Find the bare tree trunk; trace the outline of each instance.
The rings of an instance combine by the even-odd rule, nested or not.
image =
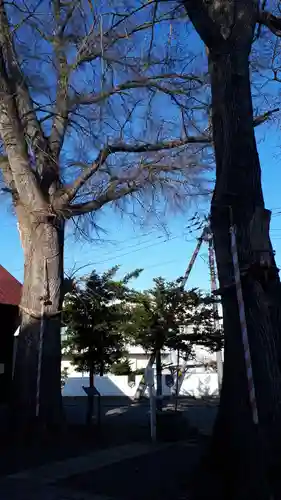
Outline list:
[[[21,237],[25,260],[24,281],[21,308],[22,317],[20,334],[18,340],[13,387],[13,413],[18,425],[32,426],[36,418],[36,393],[39,392],[39,421],[42,426],[47,427],[60,425],[62,418],[61,378],[61,348],[60,335],[62,299],[61,295],[63,276],[63,245],[64,227],[63,222],[54,217],[35,217],[24,211],[21,207],[17,207]],[[42,327],[42,298],[45,298],[43,333],[42,360],[39,389],[37,390],[38,377],[39,347],[40,327]]]
[[[280,363],[281,297],[279,277],[269,236],[270,211],[265,210],[261,182],[261,172],[254,133],[249,64],[249,58],[258,17],[258,2],[246,0],[219,0],[207,2],[203,0],[183,0],[190,18],[209,51],[209,64],[212,92],[212,111],[213,133],[216,161],[216,184],[211,207],[211,222],[214,239],[223,310],[225,339],[224,372],[220,406],[213,439],[212,454],[206,465],[206,470],[211,473],[210,480],[217,472],[216,499],[265,500],[281,498],[281,486],[279,478],[281,450],[281,384]],[[252,417],[241,329],[230,246],[230,227],[234,223],[236,230],[238,256],[242,281],[242,288],[256,394],[259,424],[255,425]],[[205,498],[211,487],[206,480],[209,488],[198,497]]]
[[[270,213],[264,209],[261,181],[261,174],[254,133],[248,57],[247,51],[233,50],[227,53],[210,52],[210,69],[212,89],[212,113],[217,172],[216,185],[211,208],[211,221],[214,237],[219,279],[222,296],[225,338],[224,374],[219,412],[214,432],[212,462],[223,477],[221,498],[228,498],[230,490],[234,499],[257,499],[280,498],[281,492],[278,477],[281,453],[281,436],[280,315],[280,283],[269,236],[269,225]],[[259,417],[259,427],[253,425],[247,382],[244,355],[230,248],[230,237],[229,230],[232,223],[236,225],[238,250],[246,315]]]

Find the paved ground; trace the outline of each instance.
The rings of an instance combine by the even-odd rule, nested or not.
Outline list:
[[[83,426],[76,425],[69,428],[68,433],[51,442],[35,443],[30,447],[8,446],[0,448],[0,500],[143,500],[166,500],[170,499],[177,500],[188,499],[188,480],[206,443],[206,438],[196,437],[189,437],[188,441],[175,443],[159,443],[156,447],[149,443],[148,404],[118,405],[116,401],[112,405],[103,407],[102,425],[100,429],[94,428],[90,432]],[[213,403],[185,401],[182,405],[183,419],[198,427],[201,432],[209,434],[216,414],[216,407]],[[67,412],[74,422],[83,421],[85,413],[85,406],[80,399],[75,405],[67,408]]]
[[[177,444],[152,453],[125,460],[116,464],[107,466],[97,470],[71,477],[66,480],[59,482],[58,485],[71,490],[83,492],[94,495],[104,495],[106,499],[119,500],[179,500],[188,499],[190,490],[189,485],[189,481],[196,465],[202,452],[202,446],[195,444]]]
[[[189,480],[202,452],[206,443],[202,441],[192,439],[187,442],[183,442],[179,444],[162,444],[156,445],[132,444],[92,453],[76,458],[50,464],[7,476],[0,481],[0,500],[36,500],[103,500],[167,500],[171,499],[176,500],[189,499]]]
[[[120,398],[120,402],[116,399],[102,399],[101,406],[101,420],[109,424],[118,422],[118,425],[125,425],[129,424],[138,428],[147,428],[149,420],[148,416],[149,408],[149,404],[148,400],[144,400],[140,403],[135,403],[126,398]],[[217,411],[217,400],[210,399],[202,400],[197,400],[190,398],[182,398],[179,405],[186,417],[192,425],[197,427],[204,433],[210,433]],[[65,407],[68,421],[77,424],[83,424],[85,419],[86,409],[86,398],[81,397],[79,398],[65,398]],[[168,399],[164,404],[169,406],[171,404]]]

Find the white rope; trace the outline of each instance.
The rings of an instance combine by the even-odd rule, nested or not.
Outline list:
[[[39,336],[38,359],[37,376],[36,393],[36,417],[39,417],[40,407],[40,393],[41,377],[42,365],[43,343],[44,338],[45,308],[45,298],[43,295],[41,298],[41,311],[40,332]],[[45,295],[46,282],[47,278],[47,262],[45,258],[44,267],[43,283],[44,291]]]
[[[231,249],[234,271],[234,276],[235,280],[236,290],[241,328],[244,353],[248,385],[249,396],[252,413],[253,422],[256,426],[258,423],[258,414],[255,389],[253,375],[251,356],[249,342],[244,303],[241,283],[241,279],[238,256],[236,238],[235,227],[231,226],[230,230],[231,238]]]

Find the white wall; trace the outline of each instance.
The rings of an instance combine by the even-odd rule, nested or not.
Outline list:
[[[136,386],[132,387],[128,385],[128,376],[117,376],[109,374],[102,377],[98,376],[94,376],[94,384],[95,386],[102,396],[122,396],[133,397],[136,391],[137,384],[141,381],[141,376],[136,376]],[[62,391],[62,396],[86,396],[82,386],[89,386],[89,378],[88,374],[74,373],[74,371],[67,380],[65,385]]]
[[[189,396],[198,398],[206,396],[214,396],[218,394],[218,381],[216,373],[203,373],[199,374],[195,373],[187,373],[179,394],[185,396]],[[103,377],[95,376],[94,382],[95,386],[102,396],[109,396],[113,397],[118,396],[126,396],[132,398],[134,397],[137,387],[141,379],[141,376],[136,376],[135,381],[136,382],[134,387],[130,387],[128,384],[128,376],[117,376],[110,374]],[[72,372],[67,380],[61,395],[70,397],[85,396],[85,393],[82,387],[83,385],[87,387],[89,384],[88,374],[84,374]],[[171,388],[167,387],[165,383],[165,376],[163,376],[163,394],[167,396],[171,394]]]
[[[195,359],[188,362],[189,368],[184,381],[181,387],[180,395],[192,396],[197,398],[205,396],[218,395],[218,382],[217,373],[206,367],[205,363],[216,360],[216,355],[201,347],[195,346]],[[141,379],[140,375],[135,378],[136,383],[134,387],[128,386],[128,376],[116,376],[109,374],[103,377],[95,376],[95,385],[102,396],[123,396],[132,397],[135,395],[136,389]],[[62,360],[62,370],[67,367],[68,373],[68,378],[62,392],[64,396],[84,396],[85,393],[81,386],[88,386],[89,382],[87,373],[82,374],[76,371],[73,365],[67,360]],[[149,355],[140,346],[128,347],[132,370],[146,368],[149,359]],[[176,363],[176,353],[166,349],[162,356],[163,362],[174,364]],[[167,387],[165,383],[165,372],[170,373],[167,369],[163,371],[163,394],[167,395],[171,394],[172,389]],[[179,364],[184,364],[182,359]]]

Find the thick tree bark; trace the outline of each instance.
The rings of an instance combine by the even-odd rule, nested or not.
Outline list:
[[[212,89],[212,113],[217,175],[211,210],[211,221],[214,238],[223,309],[225,340],[224,375],[219,412],[214,434],[212,463],[217,456],[218,469],[223,475],[221,498],[229,498],[230,490],[234,499],[266,499],[275,494],[274,498],[281,498],[281,492],[278,480],[281,451],[281,435],[280,316],[280,283],[269,236],[269,225],[270,213],[264,209],[261,181],[261,174],[254,133],[248,57],[248,52],[233,49],[228,52],[210,52],[210,69]],[[236,225],[239,260],[242,277],[242,284],[257,400],[259,423],[258,429],[253,423],[248,391],[244,355],[230,248],[230,224]]]
[[[211,453],[206,464],[206,470],[212,473],[210,479],[217,473],[216,499],[265,500],[281,498],[280,470],[281,466],[281,362],[280,332],[281,328],[281,295],[279,278],[269,235],[270,212],[265,210],[261,182],[261,172],[254,133],[253,115],[249,69],[249,57],[258,13],[257,2],[246,0],[219,0],[207,2],[203,0],[185,0],[184,4],[193,23],[209,50],[209,69],[211,78],[213,135],[216,160],[216,184],[211,207],[211,222],[214,239],[223,309],[225,340],[224,373],[219,411],[214,433]],[[243,294],[257,404],[259,423],[254,425],[250,403],[246,369],[230,245],[230,227],[235,224]],[[206,498],[206,491],[197,494],[199,498]],[[206,481],[209,492],[210,483]]]
[[[63,223],[56,218],[30,214],[19,205],[16,209],[18,214],[20,231],[25,260],[24,281],[21,308],[22,317],[21,328],[17,346],[15,370],[12,399],[13,413],[18,425],[31,425],[36,420],[45,427],[60,425],[62,417],[61,381],[61,361],[60,320],[62,304],[63,256],[63,242],[64,230]],[[40,377],[39,419],[36,419],[36,407],[38,390],[38,381],[40,333],[43,326],[43,337],[42,361]],[[44,298],[44,319],[42,324],[42,304]]]
[[[207,2],[196,0],[185,0],[186,9],[196,29],[209,50],[209,68],[211,77],[213,134],[216,160],[216,184],[211,207],[211,222],[214,238],[223,310],[225,341],[224,372],[220,406],[213,439],[212,452],[206,465],[207,469],[217,473],[219,491],[216,487],[216,498],[227,499],[263,500],[281,498],[281,487],[279,478],[281,450],[281,384],[280,363],[281,297],[279,277],[269,236],[270,211],[265,210],[261,182],[261,172],[255,139],[249,68],[249,58],[258,14],[256,2],[246,0],[234,1],[219,0]],[[254,425],[251,411],[245,361],[230,245],[230,225],[235,225],[243,294],[257,404],[259,423]],[[206,498],[206,491],[199,497]]]

